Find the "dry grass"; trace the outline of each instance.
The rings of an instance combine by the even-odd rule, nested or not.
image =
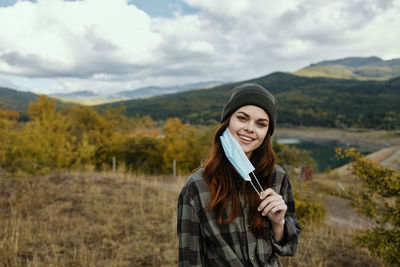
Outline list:
[[[337,170],[339,169],[335,169],[327,173],[318,173],[313,176],[313,180],[311,184],[312,189],[326,195],[336,195],[342,193],[349,190],[359,190],[363,188],[361,180],[351,173],[350,172],[342,173]]]
[[[366,249],[358,247],[353,241],[352,236],[356,233],[354,229],[347,227],[330,226],[323,224],[308,224],[302,223],[303,232],[300,237],[300,240],[295,257],[289,258],[281,258],[281,262],[283,266],[288,266],[307,267],[311,266],[316,267],[337,267],[341,266],[364,267],[380,266],[381,262],[369,253]]]
[[[91,173],[91,174],[60,174],[44,177],[32,177],[24,179],[1,178],[0,187],[0,266],[158,266],[175,266],[177,255],[176,228],[176,186],[160,187],[157,183],[171,182],[178,183],[176,179],[169,177],[134,177],[117,175]]]
[[[185,178],[138,176],[104,173],[63,173],[40,177],[28,177],[22,178],[0,177],[0,266],[177,266],[176,212],[177,196]],[[365,250],[356,247],[350,240],[354,230],[317,224],[303,224],[303,231],[296,257],[289,259],[282,259],[284,266],[376,266],[380,263]]]

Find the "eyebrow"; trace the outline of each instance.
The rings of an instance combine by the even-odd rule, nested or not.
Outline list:
[[[269,123],[269,120],[264,118],[260,118],[256,120],[259,121],[264,121],[268,123]],[[240,113],[247,117],[250,117],[248,114],[242,111],[237,112]]]

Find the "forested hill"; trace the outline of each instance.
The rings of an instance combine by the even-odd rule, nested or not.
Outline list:
[[[13,110],[20,111],[26,111],[28,106],[30,102],[32,102],[36,101],[39,97],[40,96],[29,92],[24,92],[6,88],[0,87],[0,107],[2,107]]]
[[[400,59],[384,60],[377,57],[348,57],[343,59],[333,60],[325,60],[301,69],[295,72],[296,75],[308,77],[325,77],[341,79],[377,80],[386,80],[400,76]]]
[[[161,96],[145,99],[125,101],[112,104],[114,106],[118,106],[123,103],[129,116],[142,115],[149,115],[156,120],[161,120],[172,117],[177,117],[186,122],[205,124],[219,120],[222,107],[229,97],[230,91],[234,86],[246,82],[256,82],[270,90],[276,97],[279,103],[278,123],[282,125],[338,127],[349,127],[382,128],[391,129],[400,127],[400,77],[386,81],[365,81],[324,78],[315,78],[301,77],[285,73],[278,72],[259,78],[240,82],[221,85],[210,89],[194,90],[186,92]],[[104,108],[105,104],[97,107]]]

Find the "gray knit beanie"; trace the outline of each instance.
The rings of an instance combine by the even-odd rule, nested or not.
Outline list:
[[[269,131],[272,136],[276,122],[277,116],[277,102],[274,96],[267,90],[263,87],[258,84],[254,83],[246,83],[232,89],[231,96],[229,100],[224,107],[222,111],[221,118],[221,123],[225,120],[233,113],[242,106],[249,105],[254,105],[259,107],[265,110],[268,115],[270,120],[269,125]]]

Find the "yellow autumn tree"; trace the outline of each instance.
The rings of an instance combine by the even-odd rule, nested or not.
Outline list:
[[[164,144],[160,138],[160,132],[155,123],[150,116],[138,116],[127,118],[123,116],[118,120],[117,129],[112,139],[111,147],[112,149],[111,154],[117,158],[117,164],[125,164],[126,169],[136,173],[158,174],[162,173],[163,159],[162,153]]]
[[[32,173],[39,172],[46,172],[53,169],[65,168],[71,166],[76,155],[76,151],[74,151],[75,137],[70,134],[69,131],[71,125],[66,117],[57,112],[56,107],[57,101],[43,95],[34,103],[30,103],[29,109],[29,113],[31,120],[24,125],[20,134],[17,138],[19,139],[18,144],[14,148],[14,153],[17,155],[16,160],[21,169]]]
[[[18,112],[8,110],[4,108],[0,108],[0,165],[0,169],[11,170],[14,168],[14,162],[12,153],[13,151],[15,136],[19,131],[19,127],[18,120],[19,116]]]
[[[93,108],[86,106],[75,106],[63,111],[71,122],[72,122],[70,132],[75,137],[77,142],[87,155],[85,160],[87,164],[92,163],[99,169],[105,164],[110,164],[112,159],[110,155],[111,147],[117,126],[117,120],[111,119],[98,113],[98,111]]]
[[[166,123],[162,129],[163,139],[164,145],[165,143],[163,154],[164,163],[162,169],[164,173],[172,173],[173,169],[173,161],[176,160],[177,164],[177,168],[178,172],[185,172],[188,170],[186,168],[188,140],[188,135],[192,134],[189,124],[184,124],[180,119],[176,118],[171,118],[166,121]]]
[[[167,120],[162,130],[163,135],[164,149],[163,154],[164,164],[163,169],[164,173],[171,173],[173,166],[173,160],[176,160],[177,168],[178,173],[187,173],[192,171],[199,166],[209,150],[212,138],[212,128],[208,127],[204,128],[196,128],[186,123],[182,123],[180,119],[176,118],[172,118]]]

